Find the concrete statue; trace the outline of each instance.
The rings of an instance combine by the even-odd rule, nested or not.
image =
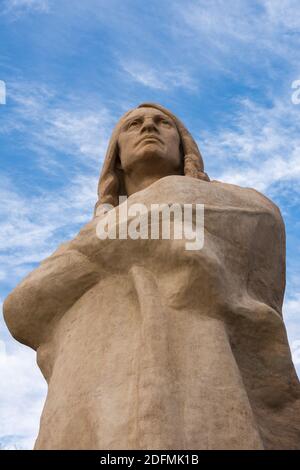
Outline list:
[[[99,181],[99,197],[93,218],[73,240],[63,244],[20,283],[4,302],[4,314],[7,325],[14,338],[36,350],[38,364],[48,384],[48,390],[35,449],[300,449],[300,387],[292,361],[282,314],[282,307],[285,285],[285,229],[279,209],[266,197],[252,189],[210,180],[206,173],[200,152],[192,136],[176,116],[159,105],[146,103],[126,113],[117,124],[110,141]],[[107,213],[104,209],[108,203],[120,212],[119,196],[127,196],[128,207],[141,202],[150,213],[153,204],[204,204],[204,245],[200,250],[185,250],[185,239],[117,238],[98,239],[96,225]]]

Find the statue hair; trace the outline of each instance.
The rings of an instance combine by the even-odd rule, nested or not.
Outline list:
[[[119,202],[119,196],[127,196],[123,179],[122,172],[118,169],[119,157],[118,139],[123,123],[133,110],[130,110],[121,117],[114,129],[111,137],[104,161],[98,185],[98,200],[95,206],[94,215],[96,216],[101,210],[102,204],[110,204],[113,206],[117,206]],[[152,103],[141,103],[137,108],[147,107],[156,108],[172,119],[176,126],[180,139],[180,145],[182,153],[183,163],[183,175],[192,177],[206,181],[210,181],[208,176],[204,171],[204,165],[201,153],[195,141],[189,132],[180,120],[175,115],[165,108],[160,105]]]

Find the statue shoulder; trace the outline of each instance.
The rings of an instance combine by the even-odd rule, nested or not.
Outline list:
[[[215,180],[209,181],[205,181],[189,176],[173,175],[162,178],[143,190],[130,196],[129,203],[140,202],[149,204],[153,203],[174,202],[182,204],[201,203],[208,207],[227,210],[235,210],[253,212],[269,215],[281,225],[283,225],[283,221],[278,206],[267,197],[255,189],[240,186]]]
[[[238,198],[242,204],[250,208],[263,210],[271,214],[282,224],[284,224],[280,209],[273,201],[262,193],[257,190],[253,188],[248,187],[244,187],[237,185],[214,180],[213,179],[210,183],[225,193],[230,194],[235,198]]]

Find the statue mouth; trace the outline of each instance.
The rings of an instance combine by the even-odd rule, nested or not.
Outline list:
[[[158,142],[162,144],[163,143],[161,139],[155,135],[145,135],[147,136],[143,136],[137,143],[137,145],[138,145],[143,142],[147,142],[148,141],[149,143]]]

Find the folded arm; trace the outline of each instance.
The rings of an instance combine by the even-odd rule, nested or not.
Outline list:
[[[35,349],[49,337],[57,320],[90,288],[100,279],[99,265],[93,261],[95,252],[100,248],[101,241],[96,236],[95,219],[84,227],[75,239],[62,245],[48,258],[41,263],[39,267],[29,274],[10,294],[4,302],[4,317],[11,334],[19,341]]]

